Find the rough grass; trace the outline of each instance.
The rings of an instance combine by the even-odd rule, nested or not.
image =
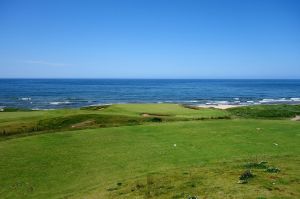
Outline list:
[[[1,108],[1,112],[21,112],[19,111],[26,112],[24,111],[28,112],[33,110],[29,109],[21,108],[8,107],[4,107],[6,108]]]
[[[111,105],[96,105],[94,106],[89,106],[81,107],[80,110],[102,110],[109,107]]]
[[[204,119],[228,119],[229,115],[227,112],[219,110],[204,109],[198,110],[191,110],[175,104],[124,104],[122,105],[110,105],[84,107],[80,109],[51,110],[47,111],[39,111],[23,112],[19,111],[13,112],[4,112],[0,113],[0,136],[9,136],[21,134],[29,135],[43,132],[68,130],[72,130],[82,128],[110,127],[114,126],[137,125],[152,122],[159,122],[185,120]],[[150,115],[146,119],[143,114]]]
[[[291,190],[297,190],[297,185],[299,182],[299,178],[295,177],[286,177],[295,175],[297,172],[294,170],[290,170],[284,166],[288,171],[284,174],[279,174],[267,173],[261,170],[256,169],[251,171],[254,176],[247,180],[247,184],[238,184],[239,176],[244,171],[233,166],[236,162],[225,162],[217,164],[211,164],[208,166],[197,166],[164,170],[165,171],[156,172],[123,181],[118,181],[109,185],[106,190],[108,193],[104,198],[166,198],[179,199],[192,197],[203,198],[297,198],[298,194]],[[92,194],[90,198],[96,198],[103,195]],[[290,161],[288,158],[280,158],[281,161]],[[288,166],[295,166],[297,165],[291,164]]]
[[[204,108],[197,110],[186,108],[181,105],[177,104],[118,104],[110,106],[102,111],[105,113],[114,114],[134,115],[138,116],[144,113],[147,113],[153,115],[168,115],[176,117],[197,118],[206,118],[222,116],[229,116],[228,112],[222,110],[214,109],[208,109]]]
[[[0,170],[0,198],[137,198],[184,198],[189,195],[204,198],[255,198],[259,197],[272,198],[299,198],[299,162],[299,141],[300,123],[286,120],[243,120],[184,121],[167,123],[154,123],[143,125],[81,130],[70,133],[64,132],[17,138],[0,142],[0,157],[1,161]],[[246,184],[236,184],[247,162],[266,161],[271,165],[281,169],[280,173],[268,173],[263,170],[253,168],[254,177]]]
[[[257,105],[253,106],[247,106],[237,107],[228,109],[226,110],[234,115],[245,118],[276,118],[274,119],[283,118],[292,118],[296,116],[296,115],[300,115],[300,105]]]
[[[140,124],[152,122],[158,122],[173,121],[173,118],[157,117],[139,117],[133,116],[98,114],[87,113],[85,114],[78,114],[63,116],[56,116],[46,117],[42,119],[38,118],[33,118],[27,121],[21,121],[7,122],[0,124],[0,135],[5,136],[9,136],[21,134],[25,134],[47,132],[54,132],[66,130],[75,130],[87,128],[99,128],[121,126],[140,125]]]

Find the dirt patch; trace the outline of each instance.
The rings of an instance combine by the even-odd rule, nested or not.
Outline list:
[[[94,124],[96,124],[95,120],[87,120],[85,121],[71,125],[73,126],[70,127],[75,128],[81,128],[93,125]]]

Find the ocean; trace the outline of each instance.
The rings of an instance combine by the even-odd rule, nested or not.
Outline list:
[[[189,79],[0,79],[0,107],[11,107],[37,109],[50,109],[78,107],[100,104],[129,103],[178,103],[199,105],[228,104],[278,104],[282,103],[293,104],[300,104],[300,80],[207,80]]]

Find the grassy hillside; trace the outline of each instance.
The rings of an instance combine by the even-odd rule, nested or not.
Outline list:
[[[51,120],[54,118],[80,116],[86,120],[90,115],[104,119],[103,123],[110,124],[118,119],[138,118],[142,120],[156,117],[167,118],[172,118],[171,122],[166,119],[162,122],[142,122],[138,125],[128,125],[128,121],[124,122],[116,127],[97,128],[66,131],[52,129],[51,133],[0,140],[0,198],[155,198],[188,198],[194,196],[203,198],[299,198],[300,166],[300,122],[287,120],[243,119],[222,120],[216,119],[200,120],[196,118],[216,118],[229,115],[226,111],[210,109],[204,110],[187,109],[177,105],[146,105],[115,105],[100,110],[96,109],[90,110],[69,110],[17,112],[13,116],[6,113],[0,113],[0,123],[14,123]],[[60,125],[74,125],[73,121],[80,122],[73,118],[71,123],[66,122]],[[246,175],[249,168],[252,178]],[[246,181],[240,180],[247,176]]]
[[[118,114],[130,115],[139,116],[144,113],[146,113],[154,115],[171,116],[175,117],[194,118],[204,118],[217,117],[228,116],[228,112],[216,109],[205,109],[203,108],[199,110],[192,109],[176,104],[119,104],[117,105],[113,105],[103,110],[104,113],[113,114],[113,113]]]
[[[176,121],[183,120],[205,119],[218,118],[229,118],[229,114],[226,112],[221,110],[209,109],[195,110],[186,108],[180,105],[174,104],[119,104],[121,105],[102,106],[86,107],[79,109],[52,110],[44,111],[22,111],[18,110],[15,112],[10,111],[8,112],[0,112],[0,136],[9,136],[23,134],[32,134],[51,131],[74,130],[89,128],[106,127],[132,125],[135,125],[152,122]]]

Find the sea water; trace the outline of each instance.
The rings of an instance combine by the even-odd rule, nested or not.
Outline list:
[[[49,109],[85,106],[99,104],[130,103],[176,103],[200,105],[223,104],[278,104],[282,103],[293,104],[300,104],[300,80],[221,80],[213,79],[208,80],[188,79],[0,79],[0,107],[13,107],[37,109]]]

